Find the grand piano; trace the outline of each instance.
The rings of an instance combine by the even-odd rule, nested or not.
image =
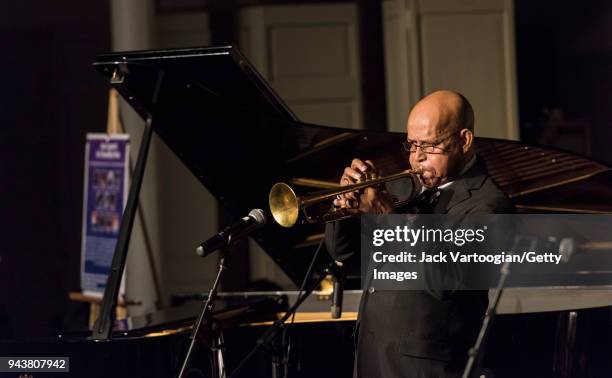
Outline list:
[[[242,217],[254,208],[267,209],[268,191],[278,181],[290,183],[301,193],[335,187],[342,169],[353,156],[371,159],[386,173],[407,169],[408,161],[401,144],[405,134],[334,128],[301,122],[234,46],[221,47],[116,53],[97,56],[94,66],[146,121],[145,132],[155,132],[233,217]],[[531,376],[546,377],[609,376],[612,366],[600,351],[612,347],[612,291],[604,288],[550,288],[507,291],[500,306],[501,315],[497,319],[481,365],[500,377]],[[89,333],[62,335],[55,339],[20,342],[0,342],[0,355],[70,356],[72,376],[105,377],[170,377],[176,374],[187,348],[190,328],[200,308],[191,304],[121,322],[110,321],[104,330],[104,319],[96,325],[103,336]],[[566,152],[503,140],[476,138],[477,151],[484,158],[490,173],[515,204],[519,212],[612,214],[612,169],[601,162]],[[339,320],[310,318],[306,321],[293,324],[292,329],[299,344],[289,377],[350,377],[352,366],[352,329],[355,321],[349,316]],[[220,296],[215,314],[224,324],[226,369],[229,373],[254,345],[257,338],[296,296],[275,292]],[[271,222],[252,236],[296,284],[300,284],[323,232],[322,224],[301,224],[288,230]],[[355,314],[359,296],[359,261],[354,261],[348,268],[346,312]],[[271,350],[264,350],[240,372],[239,377],[270,377]],[[203,343],[192,360],[193,368],[188,376],[210,376],[210,356]],[[110,278],[103,304],[102,317],[111,315],[117,298]],[[138,194],[138,170],[145,170],[146,152],[141,150],[141,163],[137,165],[132,192]],[[329,262],[329,257],[322,253],[315,265],[315,271]],[[311,308],[329,308],[329,303],[310,300]],[[125,252],[117,248],[115,260],[124,265]],[[257,169],[243,169],[246,162]],[[130,224],[123,224],[129,238]]]

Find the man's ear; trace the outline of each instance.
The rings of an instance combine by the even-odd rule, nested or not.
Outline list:
[[[471,149],[473,144],[474,136],[473,132],[468,129],[465,128],[460,131],[460,139],[463,153],[465,153]]]

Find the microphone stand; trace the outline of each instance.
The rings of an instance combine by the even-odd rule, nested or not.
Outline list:
[[[505,283],[510,273],[511,261],[505,261],[500,270],[500,277],[496,288],[495,289],[493,299],[489,304],[474,346],[468,352],[469,357],[463,372],[462,378],[470,378],[476,365],[479,361],[484,346],[488,337],[494,319],[497,313],[497,309],[505,287]],[[516,250],[522,241],[521,239],[526,239],[529,243],[529,250],[534,250],[537,242],[534,238],[516,236],[512,250]]]
[[[503,265],[500,271],[500,278],[494,294],[493,300],[488,307],[475,343],[468,353],[469,357],[463,372],[462,378],[470,378],[476,364],[480,357],[482,348],[483,348],[490,331],[493,321],[495,317],[498,305],[505,286],[505,282],[510,272],[509,268],[511,263],[507,260]]]
[[[222,344],[220,332],[215,325],[215,320],[212,314],[214,307],[214,301],[217,295],[218,287],[223,271],[227,269],[226,259],[229,254],[232,240],[231,235],[226,246],[220,247],[220,257],[216,276],[212,286],[209,291],[197,320],[194,324],[190,338],[190,344],[185,357],[181,366],[178,378],[185,378],[187,369],[198,341],[201,337],[203,327],[212,333],[212,341],[210,347],[214,354],[212,361],[214,378],[225,378],[225,373],[222,358],[219,357],[222,352]]]
[[[328,273],[334,274],[337,266],[333,260],[314,281],[280,319],[276,320],[257,341],[255,346],[242,360],[229,376],[229,378],[235,378],[240,370],[261,348],[269,349],[272,342],[276,337],[278,333],[282,328],[287,319],[288,319],[296,312],[299,307],[306,299],[319,285],[325,278]],[[277,376],[278,370],[273,368],[273,374]]]

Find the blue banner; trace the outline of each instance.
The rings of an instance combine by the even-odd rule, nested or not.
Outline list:
[[[84,294],[99,296],[103,294],[109,273],[120,226],[122,214],[126,203],[129,177],[129,135],[125,134],[110,135],[106,134],[88,134],[85,152],[84,196],[83,209],[82,242],[81,275],[81,288]]]

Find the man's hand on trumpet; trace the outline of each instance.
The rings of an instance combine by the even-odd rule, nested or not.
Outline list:
[[[338,207],[350,214],[359,214],[363,213],[372,214],[385,214],[390,213],[393,209],[393,200],[390,194],[382,187],[367,187],[361,192],[351,192],[339,195],[333,202],[334,206]],[[353,159],[350,167],[346,167],[340,181],[340,186],[345,186],[355,184],[361,181],[368,175],[375,177],[380,177],[380,172],[370,160]]]

